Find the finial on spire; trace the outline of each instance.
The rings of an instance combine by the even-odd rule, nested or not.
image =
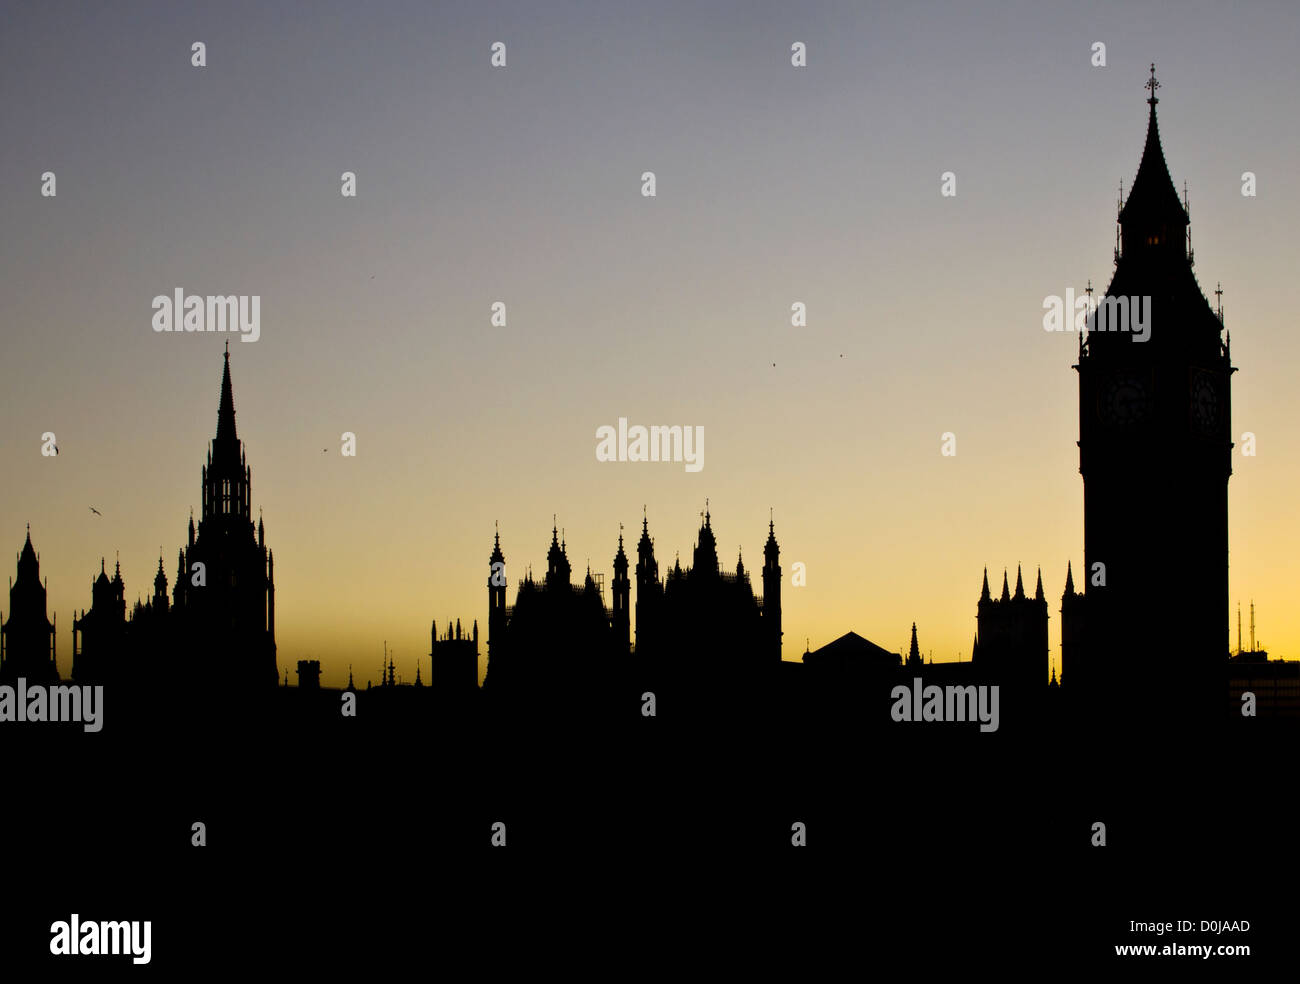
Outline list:
[[[225,357],[228,362],[229,350],[229,342],[227,338],[225,341]]]
[[[1154,108],[1158,100],[1155,94],[1156,90],[1162,85],[1156,80],[1155,73],[1154,63],[1151,63],[1150,71],[1151,73],[1149,80],[1145,83],[1144,87],[1150,90],[1151,94],[1147,101]]]

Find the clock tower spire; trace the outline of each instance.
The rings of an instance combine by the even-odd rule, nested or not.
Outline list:
[[[1225,661],[1228,653],[1227,539],[1227,483],[1231,472],[1230,363],[1220,321],[1193,275],[1187,241],[1188,216],[1171,180],[1160,140],[1156,112],[1158,82],[1151,67],[1146,140],[1138,170],[1120,214],[1122,247],[1111,283],[1091,317],[1079,357],[1080,470],[1085,485],[1085,604],[1071,607],[1069,637],[1080,640],[1066,687],[1080,697],[1132,712],[1134,724],[1150,725],[1169,712],[1186,722],[1208,724],[1226,705]]]

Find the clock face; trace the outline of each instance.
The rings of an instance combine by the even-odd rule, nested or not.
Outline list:
[[[1224,405],[1221,380],[1218,374],[1203,370],[1194,370],[1191,381],[1189,410],[1193,427],[1197,432],[1208,435],[1218,434],[1222,428]]]
[[[1109,425],[1120,427],[1134,426],[1149,416],[1151,409],[1151,396],[1149,380],[1138,373],[1127,371],[1121,371],[1111,375],[1103,386],[1099,395],[1098,409],[1101,419]]]

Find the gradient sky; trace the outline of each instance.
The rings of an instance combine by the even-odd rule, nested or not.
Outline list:
[[[217,414],[223,335],[154,334],[150,299],[174,291],[262,295],[261,341],[231,344],[236,413],[276,565],[279,666],[319,657],[327,685],[376,677],[386,639],[406,680],[428,652],[429,619],[486,622],[487,558],[498,519],[511,587],[529,563],[542,570],[555,512],[575,569],[610,572],[621,521],[634,543],[645,503],[662,570],[691,549],[707,495],[724,566],[758,569],[771,506],[782,551],[786,659],[850,631],[902,650],[913,620],[934,659],[969,658],[981,572],[1043,565],[1053,665],[1059,662],[1059,603],[1067,560],[1083,561],[1074,335],[1042,331],[1043,297],[1110,280],[1118,182],[1132,183],[1143,147],[1148,63],[1157,63],[1163,145],[1177,187],[1188,181],[1197,273],[1207,295],[1221,279],[1234,360],[1229,597],[1258,603],[1261,641],[1277,656],[1300,655],[1300,563],[1293,503],[1300,476],[1293,288],[1300,218],[1295,5],[716,3],[224,3],[216,4],[5,4],[0,22],[0,393],[0,545],[19,550],[29,521],[58,623],[59,669],[70,669],[72,610],[88,607],[101,556],[120,554],[129,600],[149,595],[160,546],[171,579]],[[704,426],[706,467],[596,461],[596,427],[629,422]],[[808,68],[790,67],[791,42],[808,44]],[[344,170],[358,173],[358,198],[339,195]],[[341,432],[357,433],[357,458],[339,456]],[[40,456],[42,432],[56,432],[60,456]],[[1257,434],[1258,457],[1240,457],[1241,432]],[[507,303],[508,327],[490,327],[489,306]],[[507,44],[508,68],[488,65],[494,41]],[[1258,174],[1258,198],[1240,195],[1244,170]],[[793,302],[808,304],[808,327],[790,327]],[[956,172],[957,197],[940,197],[940,174]],[[44,170],[57,173],[57,198],[39,195]],[[644,170],[657,173],[657,198],[639,195]],[[190,43],[202,40],[209,65],[190,67]],[[807,587],[789,586],[793,561],[807,564]],[[1107,67],[1090,66],[1092,42],[1107,43]],[[957,457],[940,456],[942,432],[957,434]]]

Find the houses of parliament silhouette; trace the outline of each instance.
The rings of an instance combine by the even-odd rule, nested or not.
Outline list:
[[[220,391],[217,429],[202,470],[202,513],[197,529],[191,515],[186,544],[179,552],[175,584],[170,597],[161,555],[151,598],[126,613],[125,586],[119,563],[111,580],[103,564],[91,587],[92,608],[74,617],[70,677],[75,684],[123,684],[134,691],[200,690],[218,674],[221,681],[241,688],[271,688],[277,683],[273,554],[266,546],[263,521],[251,519],[251,475],[237,431],[227,344]],[[45,592],[29,530],[10,591],[9,617],[4,628],[0,681],[54,682],[60,679],[53,625],[46,616]]]
[[[1114,330],[1110,305],[1100,304],[1078,342],[1079,450],[1085,509],[1083,569],[1068,563],[1061,605],[1061,674],[1049,676],[1048,607],[1040,570],[1031,596],[1018,569],[1013,592],[1005,571],[1000,593],[991,593],[985,569],[970,662],[937,663],[923,661],[914,622],[908,654],[893,653],[851,632],[795,661],[782,661],[781,566],[774,519],[769,519],[757,594],[741,553],[732,572],[722,568],[707,500],[689,566],[676,561],[662,576],[645,514],[633,569],[620,530],[607,606],[602,578],[590,571],[575,585],[564,536],[554,524],[544,577],[525,572],[509,605],[500,531],[488,557],[487,672],[479,687],[480,630],[431,626],[430,677],[399,685],[391,657],[375,683],[358,688],[349,672],[348,692],[373,700],[458,711],[489,705],[515,710],[545,694],[553,706],[599,714],[615,703],[652,693],[672,696],[672,706],[707,716],[723,694],[772,694],[794,713],[814,717],[863,689],[882,700],[899,680],[941,685],[998,684],[1008,721],[1029,722],[1061,704],[1192,723],[1222,717],[1248,691],[1257,695],[1260,715],[1300,715],[1300,664],[1228,652],[1227,484],[1231,471],[1231,357],[1220,309],[1212,309],[1194,275],[1187,206],[1174,189],[1160,142],[1153,65],[1146,139],[1137,174],[1119,212],[1114,274],[1105,298],[1148,298],[1149,336]],[[202,687],[213,674],[250,692],[283,690],[277,665],[273,560],[261,519],[251,520],[251,472],[237,435],[228,346],[222,372],[217,428],[202,474],[202,511],[197,530],[192,515],[170,597],[161,556],[151,597],[127,614],[120,566],[110,580],[104,562],[91,588],[92,606],[73,619],[72,681],[128,684],[136,688]],[[0,681],[56,682],[61,674],[30,530],[19,557],[0,649]],[[322,693],[319,661],[299,661],[297,691]]]

